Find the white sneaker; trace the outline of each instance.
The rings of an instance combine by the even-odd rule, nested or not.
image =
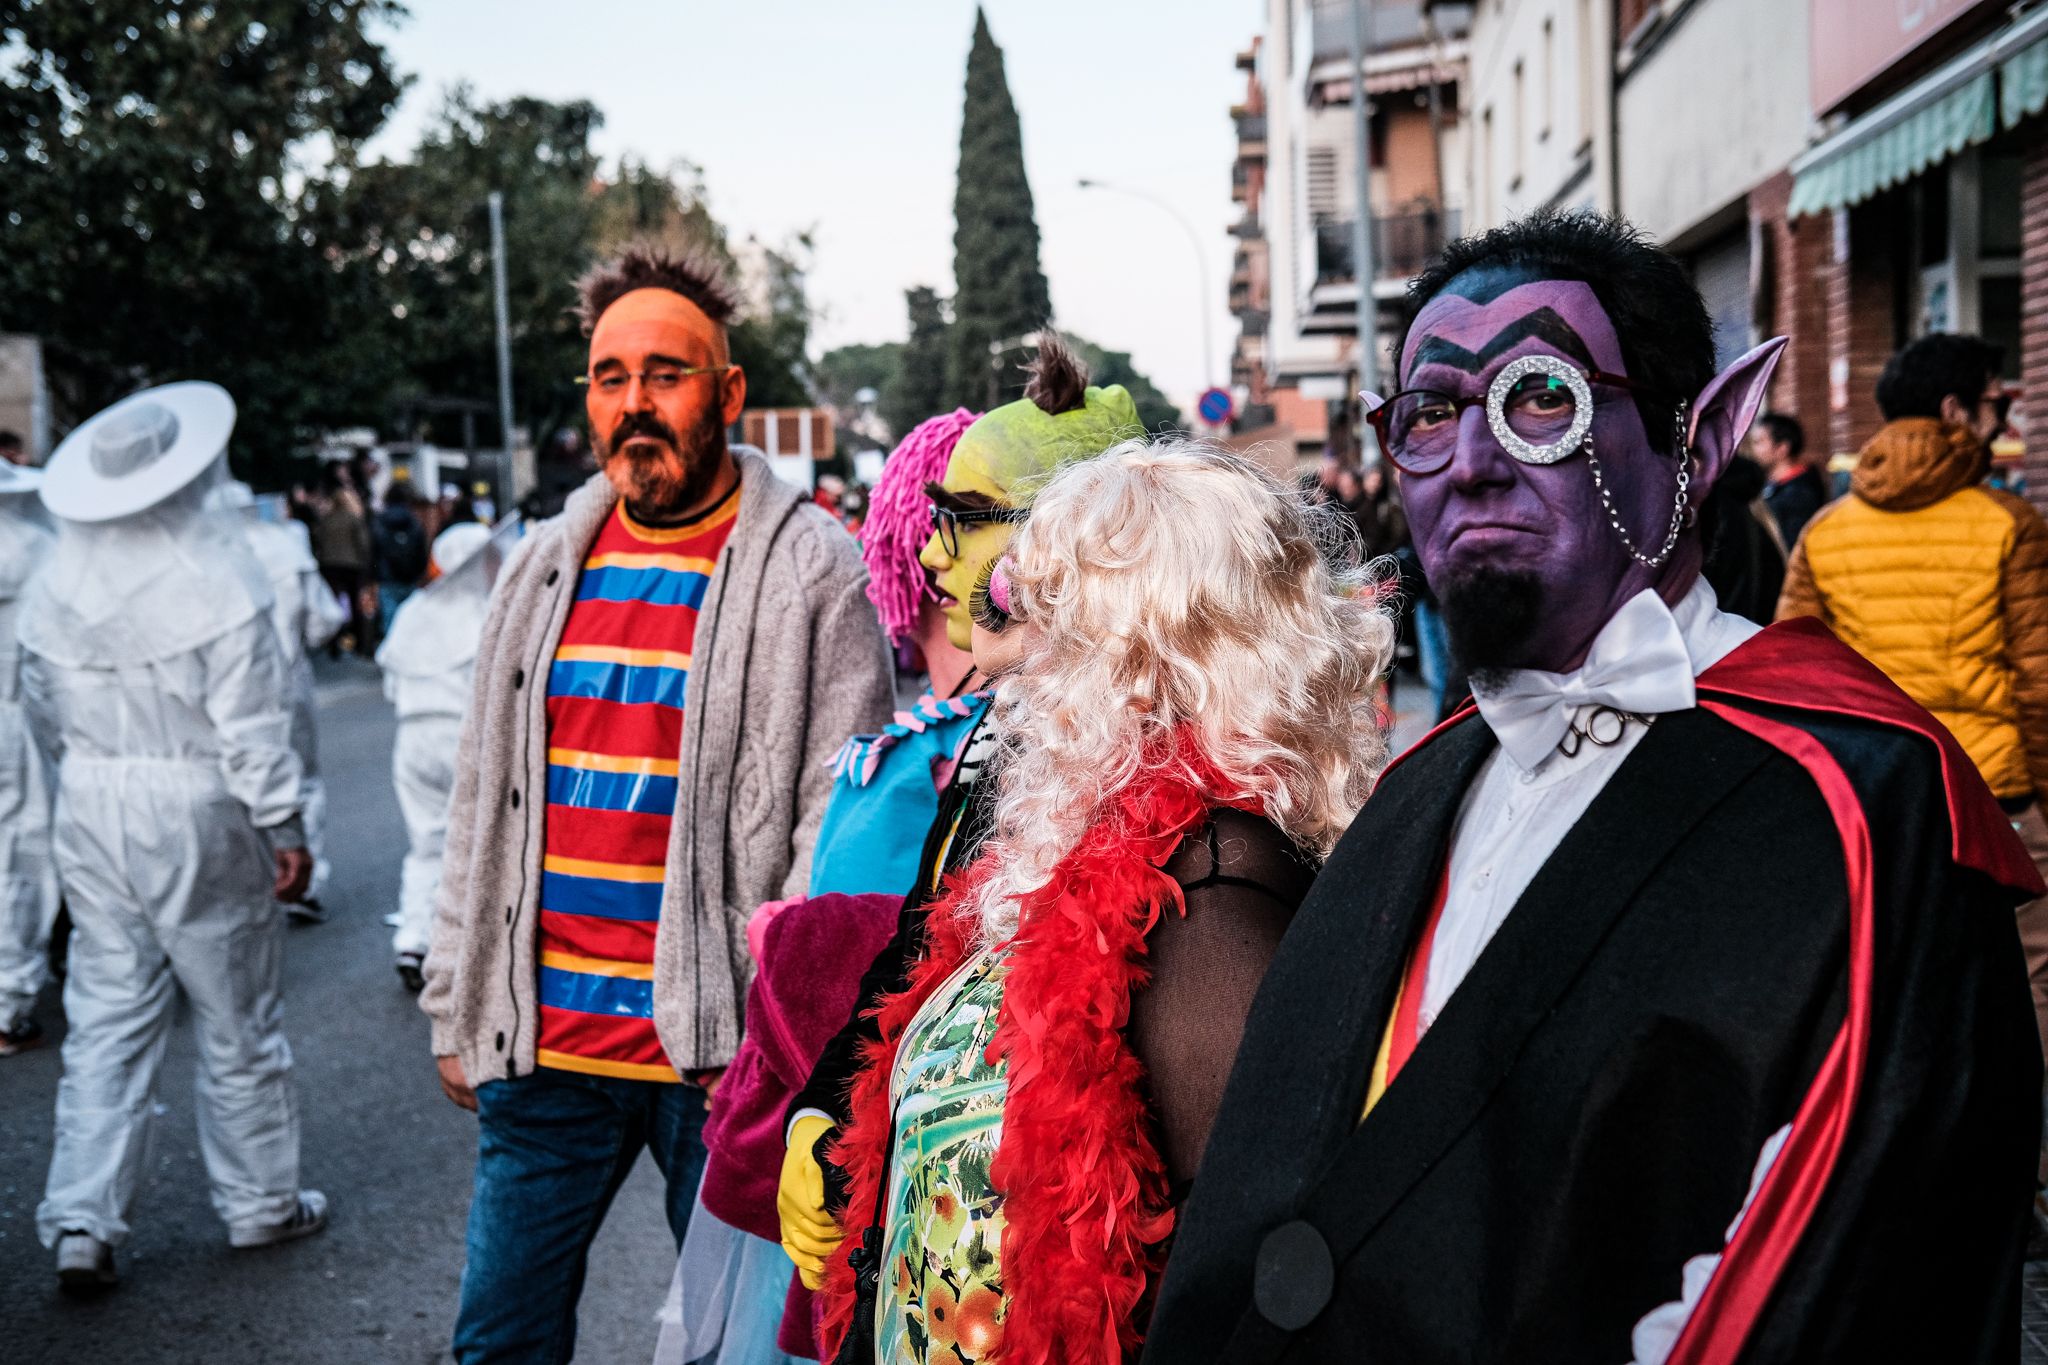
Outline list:
[[[284,1243],[313,1235],[323,1230],[327,1221],[327,1198],[318,1190],[301,1190],[296,1208],[290,1218],[278,1224],[231,1226],[229,1232],[230,1246],[236,1249],[250,1249]]]
[[[111,1247],[84,1231],[69,1231],[61,1234],[56,1245],[56,1269],[61,1288],[67,1293],[88,1294],[109,1288],[119,1282]]]

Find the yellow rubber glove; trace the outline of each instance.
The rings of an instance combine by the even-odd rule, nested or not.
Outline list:
[[[792,1124],[778,1183],[777,1204],[783,1248],[797,1267],[802,1283],[814,1292],[821,1287],[825,1261],[843,1240],[843,1232],[825,1208],[824,1175],[815,1154],[816,1143],[834,1124],[819,1115],[804,1115]]]

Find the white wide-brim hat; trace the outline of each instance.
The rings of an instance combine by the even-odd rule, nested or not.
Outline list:
[[[172,383],[130,395],[85,421],[61,443],[44,471],[42,498],[50,512],[72,522],[105,522],[129,516],[156,505],[192,482],[223,454],[234,425],[237,407],[225,389],[206,381]]]
[[[0,496],[37,494],[42,487],[44,474],[42,469],[28,466],[19,466],[0,459]]]

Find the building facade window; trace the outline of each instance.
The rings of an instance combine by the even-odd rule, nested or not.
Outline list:
[[[1494,110],[1489,106],[1482,112],[1479,187],[1479,207],[1482,224],[1491,225],[1497,221],[1496,208],[1497,203],[1495,175],[1496,159]]]
[[[1538,141],[1547,141],[1551,133],[1554,115],[1555,94],[1554,19],[1546,15],[1542,27],[1541,76]]]
[[[1590,145],[1594,136],[1596,104],[1595,77],[1595,33],[1593,0],[1577,0],[1575,34],[1577,54],[1578,132],[1581,147]]]
[[[1526,85],[1524,62],[1517,60],[1512,69],[1512,122],[1508,135],[1511,141],[1511,178],[1509,184],[1510,191],[1519,190],[1524,177],[1524,148],[1527,140]]]

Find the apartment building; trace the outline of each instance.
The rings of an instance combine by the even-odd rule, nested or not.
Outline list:
[[[1352,0],[1268,0],[1266,29],[1238,62],[1248,73],[1247,97],[1237,106],[1238,152],[1233,169],[1233,193],[1244,207],[1230,289],[1240,329],[1232,370],[1244,405],[1235,437],[1290,441],[1300,462],[1310,463],[1326,454],[1354,460],[1361,324],[1382,358],[1399,323],[1406,281],[1462,225],[1467,181],[1462,100],[1465,6],[1426,5],[1419,0],[1375,0],[1369,5],[1363,70],[1352,63]],[[1354,244],[1359,201],[1353,101],[1367,100],[1371,276],[1361,288]]]

